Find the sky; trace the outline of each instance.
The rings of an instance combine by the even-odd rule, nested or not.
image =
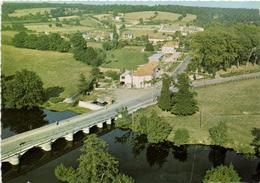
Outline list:
[[[127,0],[105,0],[107,1],[101,0],[59,0],[61,1],[53,0],[2,0],[5,2],[57,2],[61,3],[63,2],[70,3],[74,3],[95,4],[122,4],[143,5],[153,5],[160,4],[165,5],[169,4],[174,5],[193,6],[198,7],[211,7],[232,8],[241,8],[256,9],[260,9],[260,0],[254,1],[247,0],[245,1],[238,1],[240,0],[233,1],[229,1],[225,0],[217,1],[199,0],[201,1],[194,0],[190,1],[190,0],[185,1],[179,0]]]

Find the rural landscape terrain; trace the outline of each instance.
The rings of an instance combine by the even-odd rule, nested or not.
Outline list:
[[[1,92],[2,126],[1,157],[3,183],[56,183],[60,182],[73,183],[138,183],[201,182],[205,183],[216,182],[260,182],[260,17],[258,9],[197,7],[159,4],[155,5],[114,4],[30,3],[6,3],[2,4],[1,54]]]

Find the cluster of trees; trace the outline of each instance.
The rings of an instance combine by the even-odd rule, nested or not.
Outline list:
[[[10,76],[8,77],[3,75],[2,78],[2,104],[3,108],[32,108],[39,105],[43,103],[45,99],[45,92],[43,86],[43,82],[42,82],[40,77],[34,72],[26,70],[24,70],[16,72],[14,76]]]
[[[32,34],[28,34],[25,32],[20,32],[14,36],[13,41],[14,46],[18,47],[34,49],[41,50],[50,50],[64,52],[68,52],[70,49],[70,43],[62,38],[61,37],[58,33],[52,33],[48,35],[43,34],[41,35]]]
[[[147,42],[145,46],[145,51],[154,51],[154,48],[152,44],[153,43]]]
[[[126,108],[119,112],[122,116],[122,118],[120,118],[116,121],[116,125],[117,127],[126,128],[130,128],[134,131],[142,133],[147,135],[148,142],[151,143],[158,143],[166,141],[167,137],[168,137],[172,130],[172,127],[159,116],[157,115],[156,111],[152,111],[150,114],[141,114],[140,116],[136,116],[134,117],[128,114],[128,112]]]
[[[170,87],[172,82],[169,76],[165,75],[163,79],[163,84],[161,94],[158,100],[158,105],[162,110],[167,111],[171,111],[173,114],[185,116],[187,115],[191,115],[197,112],[198,110],[197,102],[194,98],[194,97],[196,93],[192,91],[190,91],[190,84],[188,76],[184,73],[183,73],[177,76],[177,78],[178,82],[174,84],[177,88],[177,93],[171,94],[169,87]]]
[[[118,168],[119,164],[117,160],[110,154],[106,151],[108,150],[106,142],[97,137],[95,134],[92,134],[87,137],[81,150],[81,154],[78,160],[79,164],[77,168],[70,167],[66,167],[62,164],[56,167],[55,172],[56,177],[61,181],[71,183],[85,182],[98,183],[102,182],[111,183],[132,183],[135,181],[130,177],[120,173]]]
[[[103,51],[102,49],[96,49],[87,46],[87,42],[85,40],[82,36],[82,34],[78,32],[72,35],[70,40],[72,48],[72,50],[75,59],[92,66],[97,66],[101,65],[101,64],[106,57],[106,55]]]
[[[114,24],[113,29],[112,35],[113,37],[110,41],[104,42],[102,46],[104,50],[110,50],[115,49],[123,46],[119,45],[119,36],[116,29],[116,27]]]
[[[28,30],[23,24],[19,23],[14,23],[10,25],[6,25],[2,24],[2,29],[4,32],[4,30],[19,31],[28,31]]]
[[[219,24],[216,24],[205,31],[195,34],[192,38],[190,47],[193,52],[193,56],[191,64],[189,65],[189,69],[194,72],[198,70],[199,72],[202,71],[207,72],[215,76],[216,71],[222,69],[226,69],[234,65],[238,66],[242,64],[244,65],[250,62],[254,64],[260,64],[260,27],[251,24],[239,24],[229,27],[224,27]]]
[[[215,168],[211,168],[213,169],[207,171],[205,176],[203,180],[203,183],[221,182],[240,182],[241,179],[236,171],[234,170],[233,165],[228,166],[220,165]]]
[[[92,13],[103,14],[101,13],[115,12],[128,13],[132,12],[149,11],[161,11],[177,13],[184,15],[187,14],[193,14],[197,16],[195,23],[200,26],[206,26],[210,24],[214,21],[218,21],[227,25],[228,25],[240,22],[241,23],[249,22],[260,23],[259,13],[257,9],[253,9],[239,8],[240,9],[232,8],[218,8],[198,7],[194,7],[171,5],[159,5],[155,6],[141,5],[97,5],[77,4],[43,3],[3,3],[3,19],[8,18],[8,13],[12,13],[17,9],[33,8],[40,7],[44,7],[57,8],[50,14],[54,17],[67,15],[69,14],[65,12],[65,8],[76,8],[82,10],[77,13],[87,14]]]
[[[95,85],[97,85],[98,81],[102,76],[100,71],[98,67],[93,67],[90,73],[90,75],[87,80],[85,75],[81,73],[80,76],[78,88],[78,94],[82,95],[86,95],[91,93],[90,92],[94,89]]]

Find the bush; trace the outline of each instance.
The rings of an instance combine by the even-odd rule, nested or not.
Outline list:
[[[224,145],[224,143],[228,140],[227,135],[227,127],[225,123],[224,122],[220,122],[218,125],[209,129],[209,133],[213,143],[217,145]]]
[[[181,146],[180,145],[188,142],[190,135],[189,137],[189,133],[188,130],[187,130],[183,128],[184,129],[177,129],[177,132],[176,130],[174,138],[174,142],[177,146]]]
[[[234,169],[232,165],[228,166],[221,165],[217,167],[207,171],[203,181],[203,183],[221,182],[240,182],[240,178],[236,171]]]
[[[120,74],[115,71],[106,71],[104,74],[105,76],[110,77],[114,80],[119,80],[120,75],[118,75]]]
[[[52,103],[58,103],[63,101],[63,99],[59,97],[52,97],[48,100]]]

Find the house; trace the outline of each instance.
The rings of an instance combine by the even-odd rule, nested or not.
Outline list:
[[[160,42],[163,42],[167,40],[164,38],[149,38],[148,41],[154,45],[156,45]]]
[[[120,83],[125,85],[127,87],[142,88],[149,87],[152,85],[151,82],[152,80],[160,75],[160,68],[157,67],[158,63],[156,62],[149,62],[149,63],[139,66],[135,72],[134,73],[129,71],[124,72],[120,77]]]
[[[125,39],[133,39],[134,37],[133,33],[131,32],[124,32],[123,37]]]
[[[156,54],[155,54],[151,56],[148,58],[149,62],[158,62],[162,60],[163,56],[163,55],[158,53]]]
[[[176,52],[176,48],[179,48],[179,44],[175,42],[171,43],[167,43],[163,45],[161,51],[162,49],[162,53],[167,54],[168,53],[172,53],[172,54]]]

